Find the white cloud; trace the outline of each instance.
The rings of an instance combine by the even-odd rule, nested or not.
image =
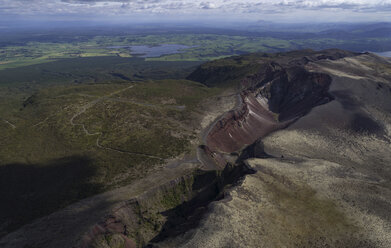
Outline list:
[[[217,8],[217,5],[211,2],[201,2],[199,6],[200,6],[201,9],[213,9]]]
[[[231,16],[262,15],[269,15],[275,13],[284,13],[287,15],[305,11],[316,11],[325,13],[331,10],[336,11],[348,11],[352,13],[374,13],[381,12],[391,13],[391,0],[283,0],[197,0],[0,0],[0,13],[10,14],[31,15],[45,15],[68,14],[91,15],[114,16],[123,15],[123,16],[141,13],[146,15],[150,14],[173,15],[210,15],[223,16],[227,14]]]

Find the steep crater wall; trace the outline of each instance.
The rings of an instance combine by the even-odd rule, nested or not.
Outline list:
[[[243,161],[252,157],[269,157],[264,151],[261,138],[276,130],[281,129],[308,113],[313,107],[330,102],[334,98],[328,93],[332,78],[326,74],[307,71],[303,66],[309,62],[325,59],[332,60],[351,55],[340,51],[328,51],[323,54],[312,51],[305,51],[310,55],[301,57],[294,53],[286,56],[274,55],[265,55],[260,60],[254,59],[255,55],[233,57],[221,64],[212,62],[202,65],[187,78],[198,81],[210,86],[240,82],[239,102],[234,110],[228,112],[209,129],[204,139],[205,144],[199,147],[216,165],[216,170],[206,171],[197,170],[192,175],[186,175],[156,189],[145,193],[141,196],[126,203],[96,226],[85,238],[83,248],[91,245],[97,247],[113,246],[136,247],[158,247],[159,242],[182,234],[198,225],[210,202],[223,198],[225,189],[229,185],[238,183],[246,174],[255,173]],[[232,157],[237,159],[232,163]]]
[[[305,68],[295,66],[293,67],[286,68],[280,67],[274,68],[261,74],[260,78],[265,78],[260,82],[256,80],[252,83],[257,85],[254,90],[258,92],[257,97],[264,99],[268,105],[268,109],[274,113],[278,114],[278,121],[285,121],[302,116],[309,112],[314,107],[326,103],[332,100],[333,98],[328,92],[332,79],[328,74],[320,73],[308,72]],[[271,68],[271,65],[266,66]]]
[[[206,139],[207,146],[213,151],[219,152],[230,153],[240,150],[244,147],[253,143],[258,139],[265,136],[271,132],[285,127],[300,117],[308,113],[313,107],[330,102],[333,98],[328,92],[332,79],[326,74],[309,72],[302,67],[296,66],[284,66],[274,62],[265,64],[261,71],[256,74],[249,76],[242,81],[243,90],[240,94],[241,101],[236,110],[231,111],[221,118],[211,130]]]
[[[201,218],[206,213],[207,205],[211,202],[223,198],[224,191],[227,186],[235,184],[245,175],[254,172],[248,166],[242,163],[238,165],[227,165],[222,171],[208,171],[196,170],[191,174],[185,175],[158,187],[139,196],[123,203],[115,209],[100,222],[93,226],[89,232],[85,234],[78,247],[82,248],[93,247],[123,247],[128,248],[155,247],[152,244],[163,240],[170,237],[174,237],[183,233],[190,229],[197,226]]]
[[[227,185],[236,184],[245,174],[254,173],[243,161],[251,157],[269,157],[264,151],[261,139],[272,132],[285,127],[306,114],[314,107],[330,102],[334,98],[328,93],[332,78],[326,74],[307,71],[303,65],[310,61],[322,59],[335,59],[330,55],[316,55],[303,59],[297,58],[280,63],[273,61],[265,63],[257,63],[247,68],[239,58],[235,58],[235,66],[221,67],[215,65],[210,69],[201,67],[189,76],[210,86],[222,76],[224,80],[235,81],[242,77],[237,107],[227,113],[215,123],[206,136],[205,143],[201,148],[216,164],[220,170],[206,171],[198,171],[191,175],[185,176],[152,192],[148,192],[131,202],[131,207],[125,207],[126,211],[133,213],[116,220],[136,220],[117,230],[122,230],[123,234],[134,242],[133,247],[141,247],[149,243],[148,247],[159,247],[154,245],[166,239],[182,234],[187,230],[197,226],[209,203],[222,198]],[[236,152],[238,158],[233,162],[227,159],[230,153],[234,158]],[[240,68],[235,71],[236,66]]]

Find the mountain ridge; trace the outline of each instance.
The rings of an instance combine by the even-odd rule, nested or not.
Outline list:
[[[49,217],[44,218],[2,238],[0,244],[6,247],[19,247],[25,245],[49,247],[66,247],[70,244],[76,247],[188,247],[264,247],[277,246],[300,247],[386,247],[391,244],[391,221],[386,209],[391,209],[389,200],[391,171],[388,165],[391,160],[387,147],[390,143],[391,103],[391,63],[375,55],[354,53],[337,50],[315,51],[306,50],[281,54],[252,54],[223,59],[202,65],[186,78],[200,82],[208,86],[235,86],[239,89],[227,99],[238,102],[232,109],[221,109],[205,138],[197,149],[197,161],[186,160],[174,166],[168,166],[140,182],[138,187],[131,186],[83,201]],[[85,230],[76,236],[71,232],[77,222],[71,223],[63,228],[61,240],[56,241],[56,232],[42,227],[47,223],[57,227],[65,219],[78,214],[76,206],[87,207],[84,215],[92,215],[78,230]],[[201,218],[197,225],[178,231],[174,227],[191,218]],[[131,203],[121,214],[114,214],[113,210]],[[189,211],[182,206],[188,206],[189,202],[196,208]],[[227,184],[221,182],[225,177],[229,179]],[[46,235],[38,236],[41,228]],[[169,213],[178,217],[170,220]],[[139,215],[127,214],[137,211]],[[158,182],[150,183],[159,177]],[[105,210],[98,208],[103,204]]]

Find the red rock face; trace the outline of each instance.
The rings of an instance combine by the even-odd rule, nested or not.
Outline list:
[[[127,248],[136,248],[137,246],[133,240],[126,236],[127,232],[127,225],[123,223],[122,218],[123,220],[122,212],[126,212],[129,210],[124,210],[126,207],[122,207],[114,211],[112,215],[107,216],[104,220],[94,225],[88,233],[84,236],[79,248],[86,248],[91,247],[94,241],[105,235],[112,235],[117,234],[122,238],[124,247]]]
[[[206,163],[211,165],[207,169],[217,169],[224,170],[229,157],[228,153],[236,152],[274,131],[285,127],[310,111],[314,107],[329,102],[332,98],[328,93],[331,77],[325,74],[309,72],[302,66],[309,62],[324,59],[335,59],[355,55],[346,52],[335,50],[330,50],[320,53],[313,51],[291,52],[289,56],[276,57],[278,61],[268,61],[262,64],[258,73],[251,75],[247,74],[246,66],[229,66],[201,67],[191,74],[188,78],[202,83],[208,86],[214,86],[216,82],[223,83],[227,80],[233,80],[233,77],[239,77],[247,75],[242,81],[242,91],[240,95],[241,102],[238,108],[225,114],[213,127],[207,135],[205,145],[199,147],[207,159]],[[124,206],[115,211],[101,222],[95,225],[85,236],[80,247],[87,248],[95,241],[105,235],[119,235],[122,239],[125,248],[137,248],[136,242],[127,237],[129,231],[126,227],[136,229],[140,224],[140,216],[130,207]],[[258,149],[263,154],[263,147],[254,146],[253,150]],[[309,56],[300,57],[302,53],[309,53]],[[292,58],[296,53],[300,55],[299,58]]]
[[[201,149],[204,154],[210,159],[211,159],[211,162],[218,166],[215,168],[215,166],[213,166],[213,169],[219,169],[222,170],[224,169],[227,163],[226,159],[224,157],[221,153],[211,150],[210,147],[206,146],[201,146]]]
[[[241,106],[238,110],[227,113],[211,130],[207,137],[207,146],[213,151],[218,151],[228,153],[234,152],[239,150],[245,146],[254,143],[258,138],[263,137],[271,132],[284,126],[286,124],[278,123],[272,112],[268,111],[254,95],[252,92],[243,92],[241,95],[242,102]]]
[[[310,111],[313,107],[329,102],[332,98],[328,92],[329,86],[332,78],[325,74],[309,72],[304,68],[296,65],[292,66],[285,66],[272,62],[265,65],[259,73],[249,76],[242,81],[242,88],[248,89],[241,92],[241,104],[237,109],[228,113],[218,122],[215,125],[209,133],[206,139],[206,143],[215,158],[219,157],[215,154],[221,152],[226,153],[230,153],[238,151],[248,145],[252,144],[257,140],[278,129],[284,128],[298,118],[303,116]],[[216,163],[222,165],[221,159]]]

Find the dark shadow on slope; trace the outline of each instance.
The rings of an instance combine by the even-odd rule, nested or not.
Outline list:
[[[354,100],[354,93],[350,92],[352,91],[344,90],[341,90],[337,91],[333,91],[329,93],[335,96],[336,100],[341,103],[342,107],[347,110],[357,110],[360,106],[360,105],[355,98]]]
[[[256,172],[243,163],[238,164],[240,165],[227,165],[223,171],[213,171],[203,172],[194,178],[194,182],[192,186],[192,191],[196,192],[196,196],[189,201],[185,202],[178,206],[161,214],[167,216],[167,220],[162,228],[160,233],[151,240],[152,243],[158,243],[168,238],[172,238],[185,233],[185,232],[198,226],[202,218],[207,212],[208,206],[211,202],[220,200],[224,198],[224,189],[228,186],[239,184],[245,175],[254,173]],[[153,244],[145,246],[151,248],[157,246]]]
[[[241,153],[239,157],[237,162],[243,161],[252,158],[270,158],[274,157],[268,154],[264,151],[264,145],[262,141],[262,139],[258,139],[257,141],[250,145],[245,148]]]
[[[110,72],[109,74],[112,76],[122,79],[123,80],[130,81],[132,80],[128,77],[120,73]]]
[[[328,103],[334,99],[328,92],[332,79],[329,75],[321,73],[310,72],[303,68],[299,67],[293,67],[285,68],[276,64],[270,64],[259,77],[259,79],[252,83],[258,87],[265,86],[261,90],[259,94],[268,99],[269,109],[273,112],[279,114],[279,120],[281,122],[295,119],[295,118],[304,116],[313,108],[320,105]],[[256,82],[261,78],[264,78],[260,82]]]
[[[2,203],[0,205],[0,236],[12,231],[25,224],[39,217],[45,216],[78,200],[88,197],[101,191],[102,187],[101,185],[89,182],[89,179],[96,174],[96,169],[92,166],[92,162],[89,158],[81,156],[74,156],[54,160],[47,164],[8,164],[0,166],[0,198]]]
[[[359,113],[355,113],[350,123],[350,129],[355,132],[357,133],[371,135],[377,135],[381,137],[385,134],[384,128],[377,122],[368,116],[364,114]]]

